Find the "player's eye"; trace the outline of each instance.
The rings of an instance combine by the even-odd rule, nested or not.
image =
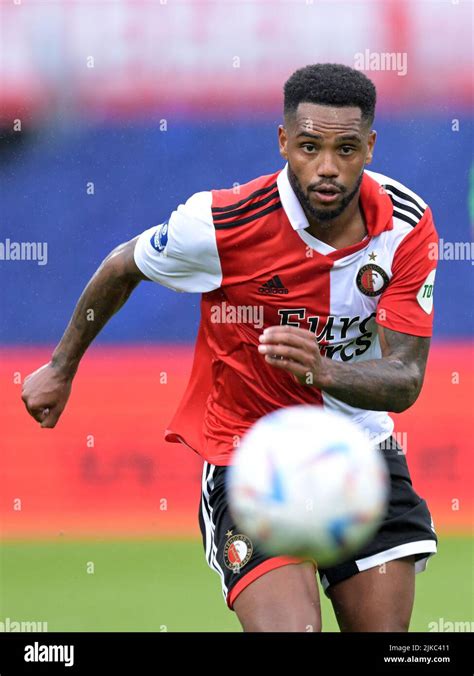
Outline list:
[[[304,143],[300,145],[306,152],[311,153],[315,150],[316,150],[316,146],[312,143]]]
[[[355,147],[346,145],[340,147],[340,151],[341,151],[343,155],[349,155],[356,151]]]

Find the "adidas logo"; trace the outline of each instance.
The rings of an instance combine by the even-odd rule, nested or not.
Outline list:
[[[271,295],[276,294],[288,294],[288,290],[283,284],[279,276],[275,274],[271,279],[261,285],[258,290],[258,293]]]

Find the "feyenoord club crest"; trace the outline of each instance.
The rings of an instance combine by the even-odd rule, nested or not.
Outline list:
[[[242,534],[236,534],[229,538],[226,543],[224,549],[224,561],[226,566],[235,572],[238,572],[249,560],[253,551],[253,546],[251,540],[246,536]]]
[[[385,271],[377,265],[373,263],[369,263],[361,267],[357,275],[356,282],[359,289],[364,295],[372,297],[381,294],[389,283],[389,279]]]

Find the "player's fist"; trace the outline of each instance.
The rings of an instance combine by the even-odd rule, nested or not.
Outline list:
[[[22,393],[22,399],[30,415],[45,428],[54,428],[66,404],[70,394],[72,383],[72,377],[67,376],[49,362],[26,377],[23,384]]]

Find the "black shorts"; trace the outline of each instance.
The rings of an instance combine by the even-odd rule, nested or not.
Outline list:
[[[417,573],[425,570],[428,558],[437,552],[437,538],[430,512],[425,501],[413,489],[405,455],[394,439],[391,437],[380,444],[379,448],[387,462],[391,478],[391,492],[386,514],[382,523],[372,540],[347,562],[318,570],[322,586],[326,594],[329,587],[360,572],[398,558],[415,554],[415,569]],[[205,461],[203,466],[201,498],[199,508],[199,521],[207,563],[220,577],[224,598],[229,608],[233,609],[234,600],[246,586],[269,570],[292,563],[299,563],[305,559],[286,556],[271,556],[260,551],[249,538],[236,527],[229,511],[226,490],[226,466],[216,466]]]

